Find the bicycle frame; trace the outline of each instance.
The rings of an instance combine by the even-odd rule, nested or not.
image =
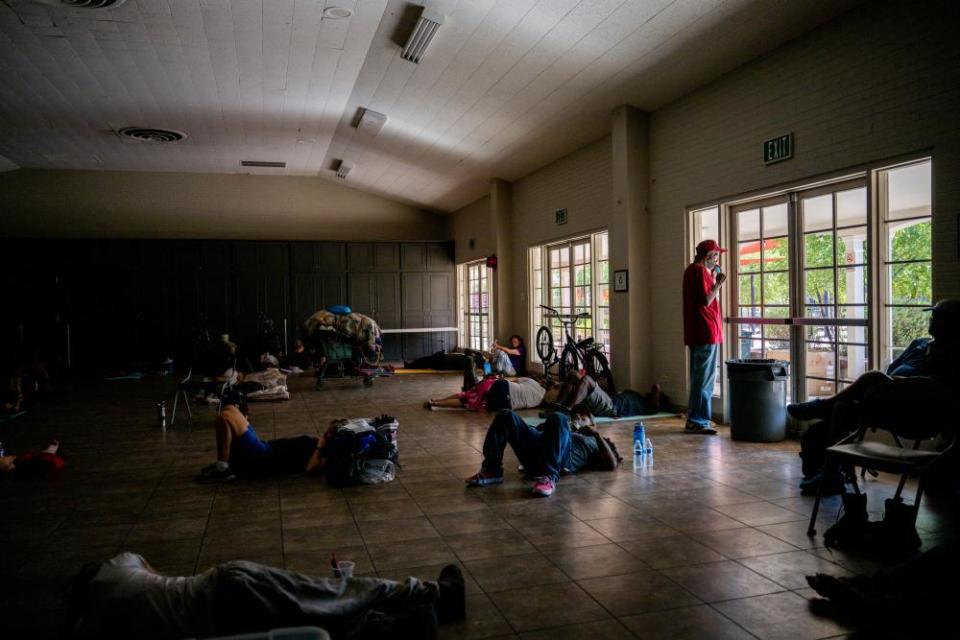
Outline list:
[[[563,328],[565,335],[565,341],[563,347],[559,351],[560,356],[570,346],[576,353],[581,362],[586,362],[587,352],[587,348],[581,348],[576,339],[576,324],[579,320],[591,318],[591,314],[584,312],[577,314],[561,314],[554,308],[544,305],[539,306],[548,312],[548,317],[556,318]],[[551,366],[560,360],[555,353]],[[549,327],[549,322],[543,325]],[[571,336],[571,327],[574,333]]]

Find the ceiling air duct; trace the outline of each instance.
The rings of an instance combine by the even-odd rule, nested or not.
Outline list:
[[[342,180],[345,179],[353,168],[353,165],[346,162],[347,161],[340,160],[335,171],[337,178]]]
[[[435,35],[439,27],[445,21],[442,13],[430,9],[424,8],[401,53],[403,59],[416,63],[420,62],[425,52]]]

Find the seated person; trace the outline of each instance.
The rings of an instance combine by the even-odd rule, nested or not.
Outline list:
[[[24,398],[22,391],[22,378],[18,373],[13,375],[5,376],[8,384],[4,394],[2,412],[0,416],[4,416],[16,414],[23,410]]]
[[[488,429],[483,446],[483,460],[480,471],[465,480],[468,486],[485,486],[503,483],[503,456],[505,448],[509,444],[522,465],[526,473],[534,475],[533,494],[546,497],[553,494],[561,472],[573,473],[588,468],[613,471],[622,460],[611,442],[589,427],[590,415],[578,407],[578,413],[573,416],[574,432],[570,426],[570,419],[560,413],[551,414],[540,427],[531,427],[515,412],[507,410],[499,412]]]
[[[369,577],[318,578],[242,560],[220,563],[195,576],[165,576],[155,571],[142,556],[127,552],[101,563],[88,563],[72,581],[69,608],[69,635],[76,638],[128,638],[149,639],[220,636],[269,631],[276,628],[309,626],[323,628],[334,638],[436,638],[437,624],[465,617],[464,577],[455,565],[444,566],[436,583],[411,577],[402,582]]]
[[[214,423],[217,447],[217,461],[202,470],[196,480],[203,483],[231,481],[238,475],[253,475],[294,473],[298,472],[312,474],[320,472],[324,466],[323,448],[334,434],[335,428],[331,426],[322,438],[305,435],[289,438],[281,438],[268,441],[261,440],[248,419],[249,410],[244,400],[232,400],[224,404]]]
[[[304,342],[300,339],[296,339],[293,344],[291,353],[281,359],[282,368],[297,371],[306,371],[312,369],[313,361],[306,349]]]
[[[436,407],[459,408],[476,411],[508,409],[517,410],[536,407],[542,402],[546,391],[540,383],[530,378],[518,378],[514,380],[499,379],[494,375],[489,375],[481,382],[466,391],[436,400],[428,400],[424,406],[429,409]]]
[[[569,373],[560,390],[555,403],[561,407],[566,408],[581,404],[585,404],[593,416],[616,418],[632,416],[652,415],[672,408],[668,397],[661,392],[659,384],[653,385],[649,393],[644,395],[632,390],[625,390],[612,396],[606,393],[593,378],[586,374],[584,370]]]
[[[0,447],[0,474],[15,474],[19,476],[40,476],[62,470],[66,465],[66,458],[60,448],[59,440],[52,440],[46,449],[29,451],[16,455],[6,455]]]
[[[265,353],[275,356],[279,355],[282,350],[282,346],[279,334],[275,331],[273,320],[261,312],[258,317],[258,327],[256,335],[246,343],[244,352],[248,357],[252,355],[258,356]]]
[[[489,352],[479,352],[492,366],[493,372],[502,374],[510,377],[526,375],[526,349],[523,339],[518,334],[514,334],[510,337],[509,346],[502,346],[495,340]],[[465,349],[469,356],[473,352]]]
[[[932,307],[928,330],[932,338],[915,339],[904,352],[887,367],[885,372],[871,371],[863,374],[853,383],[832,397],[787,405],[788,414],[799,420],[820,420],[808,427],[801,438],[801,451],[803,479],[800,486],[804,493],[817,493],[826,449],[858,428],[865,411],[899,423],[921,419],[919,412],[923,412],[928,420],[944,421],[945,425],[952,424],[949,411],[945,405],[953,393],[960,389],[958,382],[958,362],[960,358],[960,300],[943,300]],[[824,489],[832,495],[842,490],[842,476],[834,473],[837,483]]]

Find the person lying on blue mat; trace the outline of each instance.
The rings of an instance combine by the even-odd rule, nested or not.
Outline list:
[[[568,411],[573,406],[583,404],[587,407],[593,416],[614,418],[649,415],[671,410],[672,406],[668,397],[661,390],[659,384],[654,384],[648,394],[644,395],[632,390],[625,390],[611,396],[592,378],[583,370],[569,373],[561,387],[555,403],[557,409]]]
[[[483,460],[480,471],[466,479],[467,486],[479,487],[503,483],[503,455],[507,445],[511,447],[526,473],[533,477],[532,493],[546,498],[554,493],[562,472],[575,473],[583,469],[615,470],[622,460],[611,440],[602,437],[590,427],[591,417],[580,407],[572,420],[562,413],[554,413],[539,427],[530,426],[516,412],[506,409],[499,412],[488,429],[483,446]]]

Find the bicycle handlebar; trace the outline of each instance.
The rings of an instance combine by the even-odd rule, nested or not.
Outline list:
[[[554,308],[540,304],[540,308],[547,310],[561,320],[566,319],[571,321],[575,321],[581,319],[589,319],[592,315],[588,312],[581,312],[577,314],[561,314]]]

